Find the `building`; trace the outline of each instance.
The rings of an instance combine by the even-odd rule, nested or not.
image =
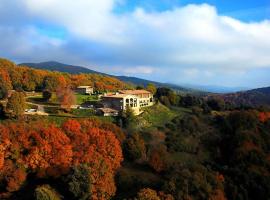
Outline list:
[[[78,86],[75,91],[80,94],[86,94],[90,95],[94,93],[94,91],[93,87],[89,86]]]
[[[121,90],[117,93],[104,95],[102,99],[103,105],[106,108],[111,108],[119,111],[123,111],[128,107],[129,107],[133,110],[135,115],[137,115],[141,113],[142,112],[142,108],[146,107],[151,106],[154,104],[153,94],[152,93],[145,90]]]
[[[97,110],[97,114],[104,116],[118,116],[119,112],[119,111],[116,110],[111,108],[98,108]]]

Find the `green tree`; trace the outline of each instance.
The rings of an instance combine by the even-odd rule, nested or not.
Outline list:
[[[74,199],[83,200],[91,199],[91,189],[90,174],[90,170],[88,166],[86,165],[80,165],[72,168],[71,172],[70,172],[65,181],[68,185],[68,190],[73,194],[74,198]]]
[[[225,109],[225,103],[223,99],[219,97],[212,97],[214,98],[210,98],[207,102],[208,106],[212,109],[215,110],[220,111]]]
[[[128,129],[133,130],[133,129],[135,125],[136,118],[133,110],[131,109],[133,108],[128,107],[121,113],[121,117],[123,122],[123,126]]]
[[[155,94],[157,90],[156,86],[154,84],[150,83],[149,83],[146,88],[146,90],[152,93],[153,94]]]
[[[45,90],[42,92],[42,96],[44,100],[45,102],[46,100],[46,102],[50,100],[52,96],[52,92],[48,91],[49,90]]]
[[[8,100],[7,105],[7,110],[12,112],[13,115],[17,118],[23,115],[24,111],[26,107],[26,104],[25,97],[24,93],[20,92],[14,92]]]
[[[42,185],[38,187],[35,190],[35,199],[38,200],[59,200],[63,199],[61,197],[51,186],[47,185]]]

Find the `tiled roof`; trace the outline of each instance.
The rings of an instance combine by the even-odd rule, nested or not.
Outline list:
[[[146,90],[120,90],[119,92],[123,94],[137,95],[144,94],[150,94],[152,93]]]
[[[77,88],[79,89],[80,88],[92,88],[92,86],[78,86]]]
[[[97,110],[100,110],[104,113],[110,113],[119,112],[117,110],[110,108],[100,108]]]
[[[135,99],[136,97],[136,96],[129,94],[121,94],[117,93],[119,94],[108,94],[105,96],[102,97],[105,98],[124,98],[128,96],[134,96]]]

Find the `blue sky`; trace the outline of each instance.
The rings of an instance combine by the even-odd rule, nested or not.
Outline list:
[[[150,0],[129,0],[121,5],[115,10],[118,12],[124,12],[131,11],[135,9],[139,6],[144,8],[150,11],[156,10],[160,11],[164,11],[169,9],[173,9],[175,7],[185,6],[189,4],[202,4],[206,3],[212,5],[216,7],[219,13],[233,17],[245,21],[256,21],[263,20],[269,18],[270,10],[270,0],[207,0]]]
[[[5,57],[17,62],[37,62],[54,60],[70,64],[82,65],[102,72],[120,75],[135,76],[152,80],[180,84],[209,85],[217,85],[231,87],[246,87],[253,88],[257,87],[270,86],[270,56],[270,0],[210,0],[206,1],[200,0],[78,0],[23,0],[0,0],[0,57]]]

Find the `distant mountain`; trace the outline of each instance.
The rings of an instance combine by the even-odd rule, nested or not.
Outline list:
[[[251,88],[239,87],[230,87],[215,85],[201,85],[187,84],[183,84],[184,87],[193,88],[201,91],[205,91],[213,93],[219,93],[223,94],[226,93],[230,93],[244,91],[248,90]]]
[[[221,95],[221,97],[226,101],[224,102],[228,102],[238,106],[242,105],[249,106],[270,106],[270,87],[265,87],[263,88],[253,89],[251,90],[240,92],[233,93]]]
[[[156,82],[135,77],[121,76],[116,76],[110,75],[96,71],[81,66],[77,66],[65,64],[53,61],[48,61],[50,62],[32,63],[22,63],[18,65],[21,66],[27,66],[38,69],[43,69],[53,71],[65,72],[73,74],[86,73],[98,74],[116,77],[118,79],[122,81],[136,85],[146,86],[150,83],[152,83],[158,87],[168,87],[175,90],[175,91],[187,93],[197,93],[200,91],[193,89],[191,89],[172,84]]]
[[[53,61],[47,61],[49,62],[31,63],[22,63],[18,65],[21,66],[28,66],[32,68],[49,70],[51,71],[55,71],[71,73],[71,74],[88,73],[103,74],[103,73],[92,70],[84,67],[71,65],[61,63]]]

